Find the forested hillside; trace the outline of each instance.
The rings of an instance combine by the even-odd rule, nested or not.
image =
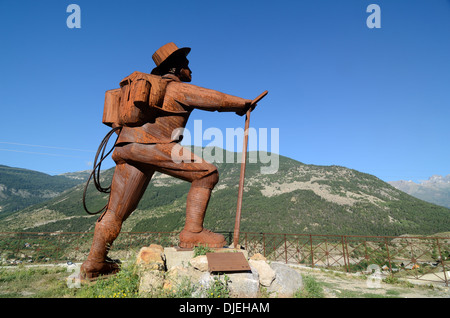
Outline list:
[[[261,163],[247,163],[241,225],[241,231],[260,232],[360,235],[376,235],[429,234],[450,231],[450,209],[432,204],[413,197],[401,191],[372,175],[339,166],[327,166],[307,165],[280,155],[279,170],[273,174],[261,174]],[[0,230],[25,231],[92,231],[97,217],[86,214],[82,206],[82,196],[84,183],[45,202],[34,205],[0,220]],[[137,209],[123,225],[123,231],[180,231],[184,225],[186,197],[190,184],[180,180],[157,173],[152,180]],[[204,225],[212,230],[233,231],[235,218],[240,167],[240,163],[216,163],[220,173],[220,180],[212,195]],[[95,211],[106,204],[109,195],[98,193],[92,185],[88,190],[87,201],[89,209]],[[101,173],[104,185],[110,184],[114,168]]]

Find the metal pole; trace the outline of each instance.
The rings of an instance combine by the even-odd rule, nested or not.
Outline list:
[[[266,257],[266,246],[265,233],[263,233],[263,256]]]
[[[390,255],[389,250],[387,239],[385,236],[385,243],[387,254],[389,265],[389,269],[391,273],[392,275],[393,273],[392,268]]]
[[[238,245],[239,241],[240,221],[241,217],[242,204],[244,185],[245,169],[247,156],[248,134],[250,118],[250,114],[252,110],[251,106],[246,113],[245,127],[243,147],[239,185],[238,199],[237,206],[234,231],[233,242],[235,249]],[[265,91],[252,101],[251,105],[254,105],[260,100],[267,95],[268,91]]]
[[[310,239],[310,244],[311,260],[311,267],[314,268],[314,261],[313,250],[312,235],[309,235]]]
[[[446,286],[448,287],[448,279],[446,275],[446,271],[444,259],[442,255],[440,247],[439,240],[440,239],[436,238],[436,241],[438,248],[440,260],[443,268],[443,273]]]
[[[242,155],[241,169],[240,173],[239,186],[238,198],[236,215],[234,232],[233,241],[235,249],[238,245],[239,241],[240,221],[241,217],[242,203],[244,186],[245,170],[247,154],[248,134],[251,110],[249,109],[246,115],[245,126],[244,139]]]
[[[341,236],[342,251],[343,253],[344,265],[347,273],[348,271],[349,273],[349,269],[347,264],[346,255],[346,251],[344,243],[344,238],[345,237]]]
[[[287,242],[286,234],[284,234],[284,239],[285,255],[285,262],[287,265],[287,244],[286,240]]]
[[[348,248],[347,236],[344,236],[345,240],[345,249],[347,257],[347,266],[348,270],[347,270],[349,273],[350,269],[350,262]]]

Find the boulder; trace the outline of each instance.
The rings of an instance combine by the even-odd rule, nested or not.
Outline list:
[[[194,285],[198,285],[202,278],[203,273],[199,271],[192,267],[186,267],[179,265],[171,268],[166,274],[166,280],[164,286],[165,289],[176,290],[180,286],[186,281],[190,281]]]
[[[293,297],[294,293],[303,287],[302,277],[301,274],[285,264],[273,263],[269,265],[275,272],[275,279],[272,283],[267,289],[268,292],[272,294],[272,296],[283,298],[288,298]]]
[[[229,278],[228,286],[230,291],[231,297],[236,298],[234,297],[241,298],[254,298],[258,297],[259,289],[259,276],[257,271],[252,267],[252,271],[248,272],[236,273],[228,273],[226,274]]]
[[[156,293],[163,288],[165,280],[164,279],[164,272],[157,270],[141,270],[140,273],[139,294],[149,294]]]
[[[152,244],[148,247],[142,247],[137,255],[136,264],[147,270],[154,270],[165,271],[165,256],[163,246]]]
[[[206,255],[201,255],[194,258],[193,258],[189,261],[192,266],[196,269],[202,272],[208,271],[208,261]]]
[[[166,266],[167,270],[169,270],[174,267],[181,265],[185,267],[188,266],[189,262],[193,257],[194,256],[194,252],[193,250],[189,251],[180,251],[173,247],[165,247],[164,250],[166,261]]]
[[[256,270],[259,276],[259,281],[261,285],[267,287],[271,285],[275,278],[275,272],[265,260],[255,260],[251,259],[248,261],[250,266]]]
[[[266,261],[266,258],[262,255],[263,254],[258,253],[254,254],[251,258],[250,256],[250,260],[261,261]]]
[[[214,281],[214,275],[212,275],[208,272],[202,272],[198,270],[191,266],[189,267],[184,267],[180,265],[174,267],[167,272],[166,277],[163,288],[170,291],[174,293],[189,286],[192,298],[201,298],[205,297],[205,292],[211,285]]]

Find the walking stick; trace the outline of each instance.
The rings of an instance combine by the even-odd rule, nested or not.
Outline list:
[[[245,127],[243,147],[242,156],[241,169],[240,174],[239,187],[237,207],[233,240],[234,248],[237,248],[239,240],[240,224],[242,204],[243,195],[243,191],[245,172],[247,153],[249,123],[250,121],[250,115],[252,108],[251,106],[246,113]],[[251,105],[253,105],[260,101],[261,99],[267,95],[268,91],[266,90],[257,97],[252,101]]]

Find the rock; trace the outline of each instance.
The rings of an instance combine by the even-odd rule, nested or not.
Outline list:
[[[198,270],[203,272],[208,271],[208,261],[206,255],[201,255],[191,259],[190,262],[191,265]]]
[[[203,272],[201,272],[192,267],[185,267],[181,265],[172,267],[167,273],[166,276],[166,280],[164,286],[166,288],[174,290],[178,288],[184,282],[189,280],[193,284],[197,284],[201,279],[203,275]]]
[[[165,270],[165,258],[164,249],[159,245],[152,244],[148,247],[141,248],[137,256],[136,263],[147,270],[158,270],[162,271]]]
[[[289,267],[288,265],[276,263],[269,264],[270,266],[275,272],[275,279],[272,283],[267,289],[267,291],[276,297],[285,298],[293,297],[294,293],[303,287],[302,277],[300,273]]]
[[[163,288],[164,284],[164,272],[157,270],[142,270],[141,272],[140,270],[140,275],[139,294],[143,294],[154,293]]]
[[[270,267],[271,266],[264,261],[266,260],[255,260],[251,259],[249,260],[249,264],[253,269],[254,267],[259,275],[259,281],[261,285],[267,287],[271,285],[275,278],[275,271]]]
[[[200,288],[204,289],[208,289],[210,286],[214,279],[214,275],[212,275],[208,272],[202,272],[201,274],[196,281],[200,287]]]
[[[152,244],[148,247],[151,249],[161,251],[159,252],[164,253],[164,248],[160,245],[156,244]]]
[[[253,267],[251,272],[235,273],[229,273],[225,274],[230,278],[228,285],[232,297],[245,298],[254,298],[258,297],[259,287],[259,276],[257,271]]]
[[[166,261],[166,267],[168,271],[174,267],[181,265],[185,267],[189,264],[189,261],[193,258],[194,254],[194,250],[188,251],[180,251],[173,247],[165,247],[164,250]]]
[[[250,259],[251,260],[259,261],[262,260],[262,261],[266,261],[266,258],[261,254],[259,253],[254,254]]]
[[[198,270],[191,266],[185,267],[180,265],[174,267],[169,271],[167,272],[166,277],[163,288],[172,292],[173,293],[177,292],[181,290],[187,290],[190,294],[189,296],[193,298],[201,298],[205,297],[205,290],[207,290],[214,281],[214,275],[212,275],[208,272],[202,272]]]

